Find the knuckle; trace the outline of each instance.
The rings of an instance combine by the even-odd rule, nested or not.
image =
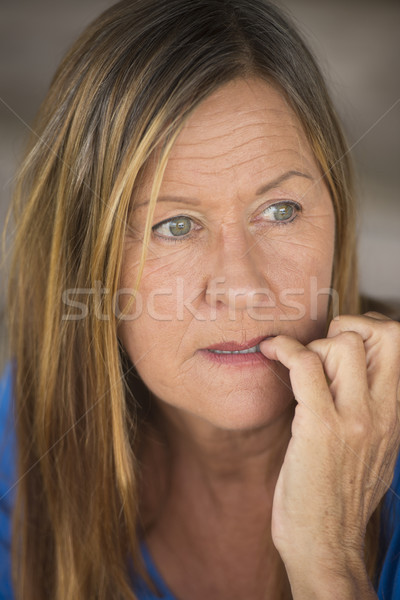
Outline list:
[[[311,370],[314,370],[321,367],[321,361],[318,355],[314,352],[305,348],[299,351],[299,359],[301,362],[303,368],[307,368]]]
[[[346,331],[339,333],[336,337],[337,343],[340,343],[348,347],[356,349],[364,347],[364,343],[361,335],[354,331]]]
[[[374,428],[372,423],[368,416],[359,416],[358,419],[352,420],[351,424],[349,425],[348,432],[350,439],[357,440],[361,440],[370,438],[374,431]]]
[[[335,319],[331,321],[328,330],[328,336],[337,336],[343,333],[352,332],[357,333],[352,329],[356,324],[357,317],[350,315],[340,315]]]

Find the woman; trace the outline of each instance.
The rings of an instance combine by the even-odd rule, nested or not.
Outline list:
[[[400,326],[377,312],[358,316],[353,201],[347,149],[319,71],[296,31],[275,7],[262,0],[124,0],[105,12],[82,36],[60,66],[38,119],[35,140],[21,172],[15,203],[17,232],[10,290],[13,381],[18,458],[13,537],[14,585],[16,598],[88,599],[125,598],[282,598],[378,598],[395,598],[396,523],[390,528],[390,501],[397,498],[396,477],[390,490],[400,440],[397,410],[400,355]],[[9,485],[1,496],[9,502]]]

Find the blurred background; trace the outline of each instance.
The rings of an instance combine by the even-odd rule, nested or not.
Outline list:
[[[286,7],[316,55],[325,75],[352,149],[358,175],[359,237],[361,288],[366,295],[399,305],[400,297],[400,126],[400,2],[393,0],[276,0],[277,4]],[[3,225],[13,187],[14,176],[30,126],[56,67],[66,50],[87,24],[102,11],[112,4],[114,0],[1,0],[0,9],[0,229]],[[5,359],[4,296],[7,271],[3,268],[0,283],[0,369]]]

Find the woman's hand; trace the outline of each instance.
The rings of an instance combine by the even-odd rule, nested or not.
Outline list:
[[[306,588],[317,578],[330,577],[345,580],[364,568],[363,548],[366,526],[371,515],[391,483],[400,441],[399,409],[400,395],[400,325],[378,313],[367,313],[362,316],[342,316],[332,321],[326,339],[316,340],[305,346],[289,336],[278,336],[260,343],[264,355],[285,365],[289,370],[293,393],[298,403],[292,425],[292,435],[275,489],[272,517],[272,534],[274,542],[285,564],[293,588],[304,586],[305,593],[294,597],[313,597]],[[332,596],[316,594],[315,598],[327,598]],[[334,597],[343,597],[333,589]]]

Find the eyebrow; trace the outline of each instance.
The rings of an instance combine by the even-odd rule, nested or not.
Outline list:
[[[256,194],[258,196],[264,194],[270,190],[273,189],[285,181],[293,177],[302,177],[313,181],[314,179],[311,175],[295,170],[290,170],[281,175],[270,182],[257,189]],[[201,201],[195,198],[170,195],[165,195],[157,198],[157,202],[161,202],[182,203],[190,205],[197,206],[201,204]],[[148,199],[138,204],[133,208],[137,208],[149,204],[149,199]]]
[[[306,178],[314,182],[314,178],[310,175],[306,173],[300,171],[294,170],[290,170],[265,185],[261,186],[256,192],[257,196],[265,193],[271,189],[273,189],[285,181],[293,177],[297,176]]]
[[[202,203],[197,199],[196,198],[176,196],[172,195],[165,195],[157,197],[157,203],[160,202],[183,203],[196,206]],[[135,209],[145,205],[149,204],[149,199],[148,199],[134,206]]]

